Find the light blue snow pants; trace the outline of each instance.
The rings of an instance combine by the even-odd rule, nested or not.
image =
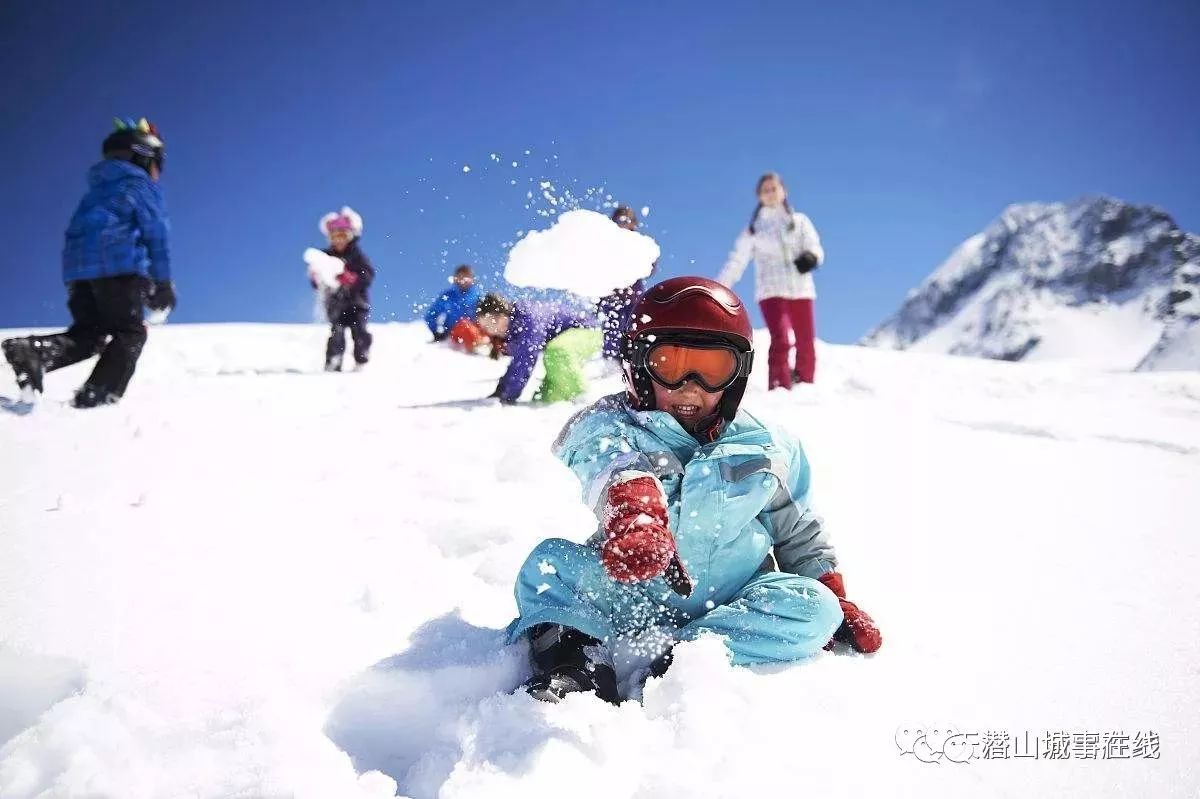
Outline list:
[[[824,647],[844,618],[836,596],[818,580],[780,572],[759,572],[726,602],[709,607],[700,596],[685,601],[677,597],[661,578],[632,584],[617,583],[603,570],[598,549],[561,539],[548,539],[539,544],[525,561],[514,587],[519,616],[508,628],[509,642],[515,642],[532,626],[547,622],[568,626],[609,644],[616,636],[635,635],[654,627],[675,628],[675,640],[690,640],[708,631],[724,637],[735,665],[793,661],[813,655]]]

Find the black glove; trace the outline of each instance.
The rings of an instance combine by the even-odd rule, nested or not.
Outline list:
[[[155,281],[150,284],[146,300],[147,307],[153,311],[172,311],[176,305],[176,296],[172,281]]]
[[[517,400],[505,398],[501,393],[501,387],[499,385],[492,393],[488,395],[488,399],[494,398],[499,400],[502,405],[511,405],[516,404]]]
[[[815,254],[806,251],[794,260],[794,264],[801,274],[806,274],[814,270],[818,265],[818,260]]]
[[[441,330],[433,333],[433,342],[437,343],[446,340],[449,336],[449,331],[445,330]]]

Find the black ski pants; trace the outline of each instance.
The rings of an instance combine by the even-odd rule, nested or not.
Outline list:
[[[68,308],[72,317],[72,325],[64,333],[30,337],[41,344],[43,366],[47,372],[72,365],[99,353],[99,358],[86,384],[102,394],[106,393],[118,397],[123,395],[132,376],[147,337],[143,316],[145,280],[136,274],[73,282],[68,285]]]
[[[367,329],[367,324],[370,308],[352,307],[330,315],[331,323],[331,334],[327,344],[326,364],[340,363],[346,347],[345,334],[348,328],[353,340],[353,356],[356,363],[363,364],[368,362],[370,349],[373,338]]]

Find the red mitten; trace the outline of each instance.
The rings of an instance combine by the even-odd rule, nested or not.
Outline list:
[[[338,275],[337,280],[340,285],[344,287],[352,287],[358,282],[359,278],[357,273],[348,271],[344,271]]]
[[[882,637],[878,628],[869,615],[859,609],[854,603],[847,600],[842,575],[837,572],[828,572],[817,578],[837,596],[844,614],[844,621],[835,633],[829,646],[835,641],[847,643],[859,652],[872,653],[878,650],[882,643]]]
[[[602,547],[602,562],[610,577],[621,582],[632,582],[651,579],[663,575],[676,553],[674,540],[667,526],[666,498],[661,485],[655,477],[644,472],[628,471],[618,476],[618,481],[609,488],[604,519],[605,541]]]

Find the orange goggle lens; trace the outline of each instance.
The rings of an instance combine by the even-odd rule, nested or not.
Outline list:
[[[678,388],[690,377],[694,378],[707,390],[720,390],[731,384],[738,372],[738,360],[734,350],[724,347],[702,348],[676,344],[664,343],[651,348],[647,355],[647,368],[656,381],[670,388]]]

